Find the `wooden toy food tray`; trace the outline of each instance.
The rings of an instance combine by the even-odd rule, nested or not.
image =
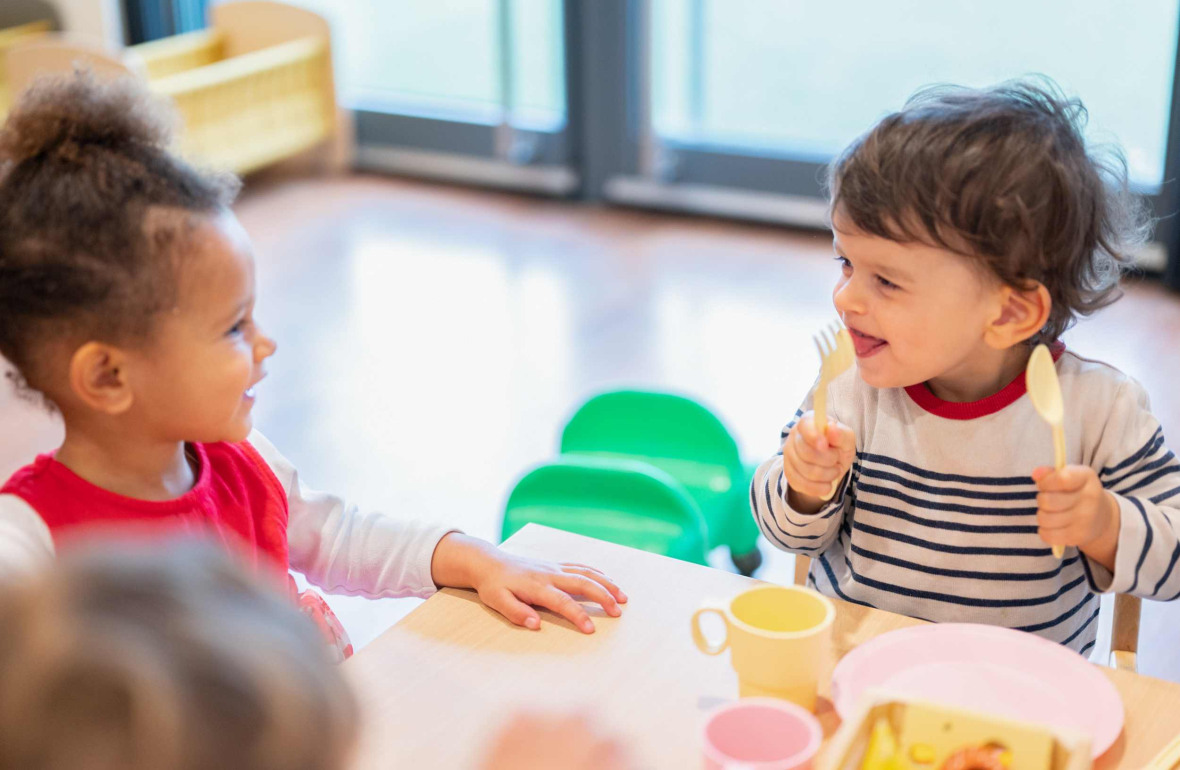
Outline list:
[[[949,755],[966,747],[999,746],[1006,750],[1005,765],[1008,770],[1089,770],[1092,766],[1089,739],[1082,734],[1046,726],[1019,722],[912,699],[879,691],[869,691],[855,715],[843,723],[815,761],[815,770],[941,770]],[[898,750],[893,759],[882,761],[868,756],[874,729],[883,720],[896,740]]]

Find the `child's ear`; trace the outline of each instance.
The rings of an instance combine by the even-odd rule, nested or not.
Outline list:
[[[998,311],[985,330],[985,340],[988,345],[996,349],[1007,349],[1032,337],[1040,331],[1048,320],[1052,305],[1052,301],[1047,289],[1040,282],[1033,282],[1028,288],[1020,289],[1005,285],[998,288]]]
[[[110,415],[122,414],[131,407],[134,397],[128,382],[126,369],[127,359],[119,349],[99,342],[88,342],[77,349],[71,357],[69,372],[70,387],[76,397],[92,409]]]

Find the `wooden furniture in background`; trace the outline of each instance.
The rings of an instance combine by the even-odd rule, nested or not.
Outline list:
[[[29,44],[14,46],[7,58],[13,92],[21,90],[39,74],[70,71],[80,64],[105,77],[132,76],[147,78],[153,91],[173,99],[184,125],[179,140],[179,151],[197,162],[244,174],[324,144],[333,161],[346,162],[336,140],[343,119],[338,115],[332,65],[330,28],[326,20],[311,11],[268,0],[245,0],[213,6],[209,30],[153,41],[115,53],[57,34]]]
[[[48,32],[51,28],[51,22],[46,20],[22,24],[17,26],[0,29],[0,121],[4,117],[10,106],[15,93],[10,85],[5,61],[9,50],[16,46],[39,38]]]

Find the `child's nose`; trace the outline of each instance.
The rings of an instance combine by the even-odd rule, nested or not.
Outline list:
[[[833,300],[835,308],[841,316],[848,314],[862,314],[865,309],[862,295],[853,280],[849,279],[838,282],[833,292]]]
[[[254,347],[255,357],[257,361],[261,361],[272,356],[277,351],[277,344],[275,340],[262,333],[260,333]]]

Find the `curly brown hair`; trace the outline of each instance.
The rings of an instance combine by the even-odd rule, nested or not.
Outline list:
[[[1130,190],[1125,159],[1116,147],[1087,147],[1083,134],[1088,112],[1077,98],[1068,98],[1049,78],[1031,78],[984,89],[944,86],[924,88],[845,149],[829,166],[827,182],[831,212],[839,212],[863,232],[899,242],[921,242],[973,258],[1008,286],[1024,289],[1039,281],[1049,292],[1053,303],[1047,323],[1029,343],[1054,341],[1077,320],[1115,301],[1121,294],[1117,284],[1135,249],[1145,241],[1151,228],[1144,201]]]
[[[14,365],[26,384],[36,389],[45,376],[37,357],[48,341],[69,334],[116,343],[144,338],[151,330],[151,316],[174,304],[182,250],[175,247],[192,214],[213,214],[230,205],[240,185],[233,176],[196,170],[168,150],[175,115],[132,77],[104,83],[86,71],[70,75],[39,79],[18,101],[0,132],[0,353]]]
[[[356,702],[339,669],[331,663],[321,633],[280,592],[258,582],[214,542],[178,541],[149,548],[142,543],[103,543],[73,550],[35,576],[3,584],[0,608],[0,770],[52,770],[64,768],[99,770],[336,770],[346,765],[356,736]]]

